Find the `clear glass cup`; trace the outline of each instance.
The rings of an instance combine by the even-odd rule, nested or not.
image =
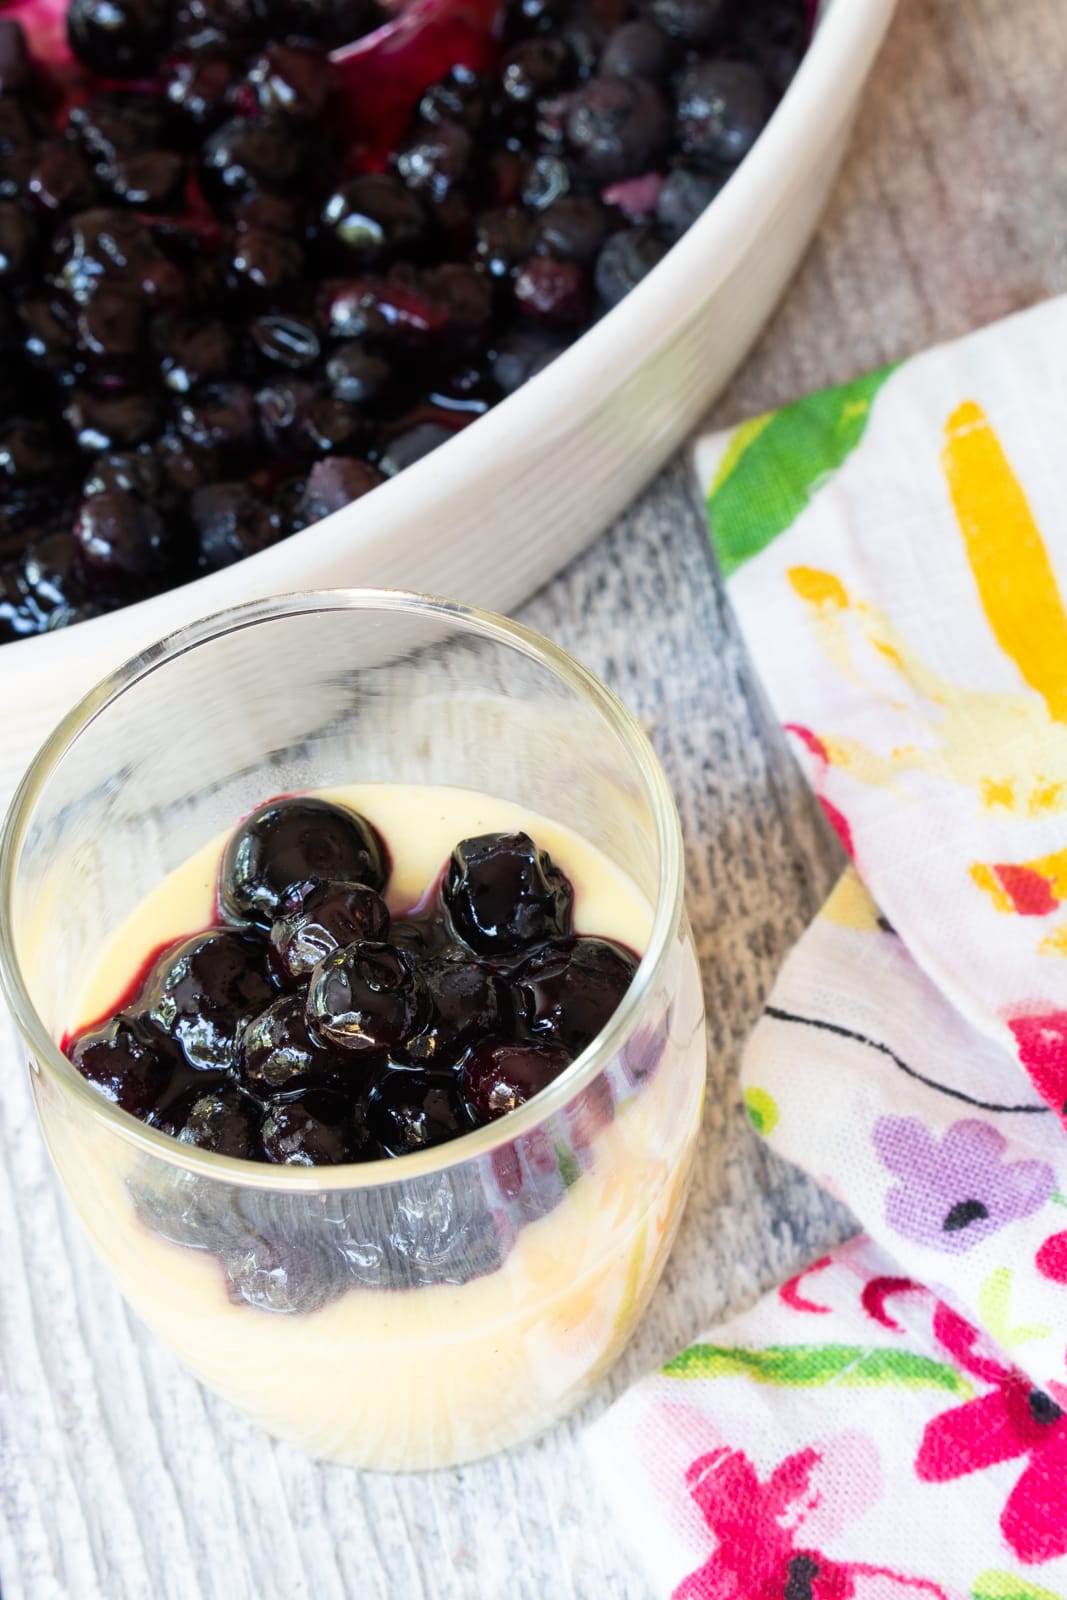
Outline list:
[[[467,1461],[520,1440],[570,1410],[619,1356],[663,1268],[682,1211],[700,1119],[706,1065],[701,984],[684,910],[681,834],[670,790],[644,734],[620,703],[571,657],[516,624],[439,600],[385,591],[337,591],[247,605],[183,630],[137,657],[88,694],[41,749],[12,804],[0,852],[0,977],[29,1053],[35,1099],[49,1150],[77,1213],[132,1306],[204,1382],[269,1430],[322,1457],[378,1469],[425,1468]],[[450,1143],[398,1159],[327,1168],[280,1167],[222,1158],[150,1129],[94,1092],[63,1055],[59,1041],[82,1020],[68,1011],[112,930],[162,878],[268,796],[358,782],[454,785],[520,803],[575,831],[627,874],[651,906],[650,935],[633,985],[603,1033],[547,1090],[508,1117]],[[250,1249],[280,1310],[263,1310],[230,1298],[221,1260]],[[345,1290],[316,1303],[317,1263],[341,1255],[352,1271]]]

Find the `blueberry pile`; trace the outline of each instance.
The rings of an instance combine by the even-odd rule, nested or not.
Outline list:
[[[318,799],[285,799],[262,806],[230,837],[219,872],[219,924],[164,948],[117,1014],[79,1034],[67,1045],[71,1061],[95,1089],[133,1115],[183,1142],[227,1156],[283,1165],[320,1166],[396,1157],[448,1141],[514,1110],[553,1081],[603,1028],[630,984],[636,964],[630,952],[610,941],[572,934],[572,886],[525,833],[465,839],[453,850],[432,904],[413,916],[391,918],[383,896],[390,870],[385,844],[360,815]],[[498,1264],[503,1232],[489,1210],[474,1210],[467,1189],[428,1178],[425,1205],[384,1192],[293,1196],[236,1190],[154,1162],[137,1182],[135,1198],[143,1219],[172,1242],[219,1251],[238,1297],[269,1309],[308,1309],[348,1285],[440,1281],[462,1259],[464,1278]]]
[[[329,1165],[405,1154],[444,1142],[506,1114],[546,1087],[601,1032],[629,985],[636,965],[630,952],[604,939],[573,935],[571,884],[526,834],[492,834],[461,841],[449,859],[432,909],[392,920],[382,895],[390,871],[385,847],[371,825],[357,814],[317,799],[287,799],[261,806],[232,836],[222,860],[219,891],[220,924],[164,948],[119,1012],[76,1037],[68,1049],[76,1068],[101,1093],[151,1126],[219,1154],[280,1164]]]
[[[71,97],[36,67],[18,22],[0,19],[0,642],[93,616],[237,561],[341,508],[427,453],[531,377],[644,276],[697,217],[757,138],[805,47],[804,0],[505,0],[497,68],[481,75],[442,60],[387,162],[351,143],[330,47],[377,24],[376,0],[71,0],[67,31],[88,86]]]

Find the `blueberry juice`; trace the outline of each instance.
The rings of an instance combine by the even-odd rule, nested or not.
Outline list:
[[[48,1147],[75,1210],[133,1308],[202,1381],[271,1432],[327,1460],[402,1471],[469,1461],[531,1435],[579,1403],[624,1347],[659,1277],[681,1216],[700,1120],[706,1059],[699,974],[680,902],[673,815],[651,823],[641,785],[664,783],[651,764],[624,782],[614,730],[530,692],[545,663],[515,659],[490,693],[464,694],[464,673],[482,677],[502,638],[468,639],[478,623],[423,600],[386,600],[388,652],[367,615],[353,650],[351,611],[377,602],[338,595],[242,609],[250,624],[202,623],[162,663],[134,663],[126,686],[60,751],[46,749],[13,811],[2,860],[13,913],[0,965],[32,1061],[34,1092]],[[287,698],[300,662],[317,681],[320,716],[345,648],[377,692],[338,694],[347,710],[292,747],[285,721],[309,716],[304,697]],[[396,779],[308,784],[345,766],[400,768]],[[225,658],[227,692],[214,710],[191,686],[218,678]],[[443,778],[494,774],[506,796]],[[455,628],[468,649],[440,650],[441,633]],[[430,623],[434,648],[414,647]]]

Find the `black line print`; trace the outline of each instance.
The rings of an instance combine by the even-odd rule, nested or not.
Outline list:
[[[1047,1114],[1051,1108],[1044,1104],[1002,1105],[984,1101],[928,1078],[906,1063],[886,1044],[838,1024],[790,1012],[775,1006],[766,1005],[763,1015],[829,1032],[864,1045],[885,1055],[906,1075],[943,1094],[980,1109],[995,1112],[1022,1114]]]

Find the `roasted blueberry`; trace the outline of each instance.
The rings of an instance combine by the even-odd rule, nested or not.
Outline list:
[[[658,196],[656,208],[656,219],[672,238],[678,238],[697,220],[722,187],[725,177],[724,173],[703,172],[686,166],[677,166],[668,173]]]
[[[322,208],[321,218],[323,229],[340,246],[348,259],[361,265],[376,266],[401,254],[409,256],[421,248],[428,231],[427,212],[418,195],[393,176],[386,174],[367,174],[348,179],[329,196]]]
[[[367,1101],[366,1118],[371,1134],[388,1156],[398,1156],[444,1143],[466,1132],[473,1124],[454,1073],[406,1069],[386,1073],[372,1091]]]
[[[303,994],[293,994],[280,997],[249,1024],[242,1035],[238,1053],[238,1073],[240,1084],[259,1100],[266,1101],[314,1087],[364,1087],[354,1078],[349,1056],[342,1060],[338,1052],[329,1050],[310,1033],[306,1020]]]
[[[510,394],[548,365],[566,348],[566,340],[557,333],[543,327],[520,325],[499,341],[492,363],[493,378],[505,394]]]
[[[183,940],[163,952],[149,974],[136,1005],[159,1031],[176,1041],[191,1069],[227,1071],[236,1067],[238,1043],[247,1025],[272,1001],[275,992],[270,981],[265,948],[261,942],[230,929],[211,929]]]
[[[664,32],[688,45],[706,48],[721,41],[731,20],[734,0],[650,0],[649,8],[655,21]]]
[[[182,195],[186,177],[186,165],[182,156],[170,150],[152,150],[121,157],[101,170],[101,175],[112,195],[127,205],[154,211],[167,210],[176,205]]]
[[[378,465],[384,476],[389,477],[395,476],[445,443],[452,437],[454,430],[438,424],[426,422],[395,434],[381,454]]]
[[[398,151],[395,160],[397,172],[407,186],[434,199],[441,199],[453,188],[467,178],[474,156],[474,145],[470,134],[460,124],[443,120],[417,129],[410,140]]]
[[[427,996],[411,960],[396,948],[382,942],[363,940],[332,951],[317,965],[312,976],[306,1002],[308,1020],[314,1031],[331,1044],[353,1052],[389,1051],[401,1047],[419,1031],[428,1014]]]
[[[513,975],[519,1015],[529,1033],[561,1043],[573,1056],[579,1054],[605,1026],[630,986],[637,963],[627,950],[611,942],[591,937],[581,937],[550,943],[533,952]]]
[[[223,451],[238,457],[250,449],[257,437],[257,413],[253,394],[248,385],[234,380],[203,385],[193,392],[179,405],[177,412],[179,428],[186,438],[198,447]]]
[[[657,88],[641,78],[597,77],[572,96],[566,119],[567,141],[587,174],[600,182],[612,182],[646,173],[655,168],[666,150],[670,135],[670,120],[666,103]]]
[[[521,207],[511,206],[479,214],[476,224],[476,256],[493,278],[507,278],[531,251],[532,220]]]
[[[289,314],[267,313],[253,320],[248,326],[248,335],[257,356],[270,366],[299,371],[312,367],[318,362],[321,352],[321,343],[318,331],[310,319]]]
[[[69,112],[68,125],[92,163],[107,165],[117,158],[159,148],[165,144],[166,117],[160,103],[149,95],[123,91],[107,91],[92,95],[87,101],[72,106]]]
[[[625,230],[610,237],[600,252],[595,269],[595,285],[601,300],[609,307],[618,303],[656,266],[666,253],[667,247],[651,227],[641,226]]]
[[[197,1096],[190,1108],[183,1127],[178,1135],[179,1140],[227,1157],[246,1159],[254,1154],[255,1124],[258,1120],[255,1107],[233,1087],[226,1085]]]
[[[539,850],[527,833],[482,835],[462,841],[452,853],[442,886],[442,900],[457,936],[477,953],[488,957],[514,955],[534,944],[570,933],[573,896],[572,887],[545,851]]]
[[[523,205],[534,211],[542,211],[570,193],[571,187],[571,173],[567,162],[557,154],[549,152],[536,155],[529,163],[523,175],[520,195]]]
[[[234,65],[227,56],[198,51],[190,56],[177,58],[168,65],[165,78],[167,98],[171,105],[197,129],[207,130],[225,115],[228,95],[234,79]]]
[[[479,1123],[489,1122],[512,1112],[546,1087],[565,1070],[573,1058],[562,1045],[548,1041],[514,1042],[488,1039],[476,1046],[465,1060],[461,1073],[463,1092]]]
[[[609,37],[601,62],[601,71],[607,76],[644,78],[653,82],[661,82],[670,69],[672,56],[671,47],[663,31],[651,20],[639,18],[622,23]]]
[[[297,798],[271,801],[254,811],[232,835],[224,853],[220,876],[219,905],[224,918],[235,923],[249,923],[268,931],[278,917],[298,908],[302,897],[323,882],[338,881],[364,884],[380,892],[388,877],[388,861],[381,841],[371,824],[356,813],[322,800]]]
[[[587,272],[578,261],[560,260],[544,255],[529,259],[516,276],[513,290],[516,303],[527,318],[557,327],[577,327],[588,319],[590,304],[590,286]]]
[[[160,361],[160,375],[167,388],[178,395],[187,395],[199,385],[223,379],[232,368],[234,349],[232,336],[227,325],[222,319],[208,316],[179,316],[165,319],[155,327],[153,337]]]
[[[71,0],[67,13],[67,30],[71,48],[77,57],[92,70],[109,77],[134,76],[152,66],[156,52],[165,40],[169,18],[169,8],[165,0]]]
[[[277,920],[271,928],[270,945],[275,965],[285,977],[298,983],[308,980],[321,960],[339,948],[360,941],[379,942],[387,938],[390,918],[385,903],[376,891],[361,883],[329,881],[313,889],[302,898],[299,909]]]
[[[304,267],[304,251],[297,240],[267,228],[249,228],[237,232],[227,256],[226,266],[227,283],[232,292],[249,297],[256,296],[262,299],[275,296],[300,278]]]
[[[478,133],[485,119],[488,87],[486,78],[461,65],[457,65],[443,78],[426,90],[418,106],[418,117],[424,123],[434,123],[444,121],[461,124],[474,134]]]
[[[700,165],[736,164],[749,152],[769,118],[774,106],[773,95],[759,72],[745,62],[711,59],[698,61],[687,68],[681,78],[676,118],[678,140],[682,150],[688,159]]]
[[[284,531],[277,513],[247,484],[236,482],[221,482],[195,489],[190,498],[190,520],[195,534],[197,563],[203,570],[213,571],[221,569],[269,547],[281,537]]]
[[[76,302],[83,304],[94,296],[103,280],[142,295],[157,307],[170,308],[184,303],[188,289],[182,269],[162,252],[145,223],[131,212],[96,208],[74,215],[53,237],[53,280],[56,287],[65,291]]]
[[[321,115],[335,87],[333,70],[326,52],[319,47],[308,43],[292,41],[268,46],[252,64],[247,77],[262,111],[304,121],[313,121]]]
[[[569,48],[561,38],[542,36],[521,42],[507,53],[500,70],[500,83],[505,100],[513,107],[524,107],[557,92],[571,80],[574,65]]]
[[[316,522],[360,498],[383,481],[380,473],[367,462],[344,457],[333,457],[316,463],[309,473],[299,501],[299,513],[305,526]]]
[[[63,409],[63,416],[80,449],[91,454],[112,450],[124,450],[138,445],[154,437],[160,429],[163,414],[160,399],[151,391],[141,391],[112,395],[95,393],[89,390],[73,390]]]
[[[204,144],[201,155],[201,182],[209,196],[219,201],[233,200],[262,188],[286,188],[297,178],[304,160],[303,145],[283,119],[264,117],[256,120],[235,118],[223,124]]]
[[[93,369],[117,375],[129,375],[135,372],[138,358],[141,352],[146,309],[141,299],[122,290],[104,286],[77,312],[74,323],[75,346]]]
[[[272,1106],[265,1115],[260,1130],[261,1147],[267,1160],[277,1164],[304,1166],[337,1165],[354,1159],[359,1147],[354,1130],[351,1103],[347,1097],[331,1090],[314,1088],[305,1091],[298,1097]]]
[[[101,586],[114,592],[138,591],[158,580],[166,573],[172,557],[172,541],[165,522],[153,506],[136,496],[116,491],[105,491],[84,499],[73,527],[72,534],[82,572],[89,586]]]
[[[346,404],[364,408],[380,403],[388,397],[394,385],[394,370],[385,358],[367,349],[363,344],[354,341],[339,346],[326,362],[326,376],[336,398]]]
[[[587,196],[567,196],[546,208],[537,220],[533,235],[533,243],[536,253],[562,260],[592,264],[608,235],[616,224],[608,208],[595,198]]]
[[[85,1032],[75,1039],[68,1052],[72,1063],[87,1081],[106,1098],[142,1120],[149,1120],[170,1083],[174,1068],[174,1056],[167,1048],[167,1040],[156,1037],[153,1030],[137,1020],[120,1013],[102,1025]]]
[[[749,0],[737,17],[736,26],[737,47],[744,57],[757,65],[777,92],[783,92],[792,78],[803,54],[809,27],[807,9],[791,0]]]
[[[407,1046],[412,1058],[433,1066],[456,1063],[466,1049],[487,1035],[496,1035],[506,1031],[510,1018],[510,1002],[504,981],[487,966],[472,958],[469,951],[459,946],[449,946],[438,955],[424,959],[418,969],[431,1006],[429,1022]]]

